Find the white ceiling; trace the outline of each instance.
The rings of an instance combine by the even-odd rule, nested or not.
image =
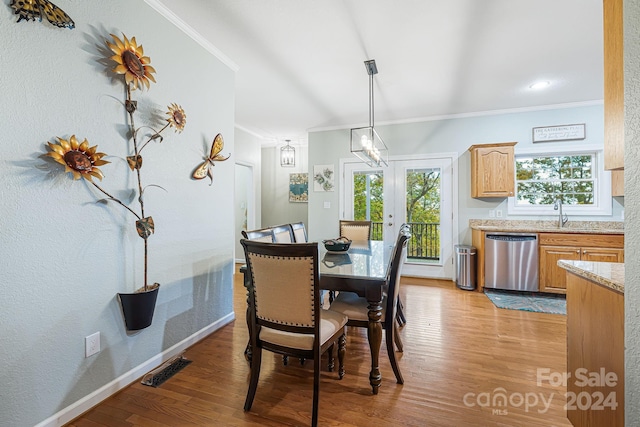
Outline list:
[[[600,103],[603,97],[602,0],[159,0],[166,7],[236,64],[236,125],[270,141],[305,141],[310,130],[354,127],[368,124],[369,77],[364,66],[364,60],[375,59],[379,73],[374,77],[375,121],[377,125],[446,116],[510,109],[528,109],[568,103]],[[535,91],[528,87],[538,80],[551,81],[547,90]]]

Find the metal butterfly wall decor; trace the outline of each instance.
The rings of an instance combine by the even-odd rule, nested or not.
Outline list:
[[[27,21],[34,20],[42,21],[42,15],[44,15],[51,24],[61,28],[67,28],[71,29],[75,28],[75,23],[64,11],[48,0],[12,0],[11,7],[15,10],[15,14],[19,15],[17,22],[19,22],[23,19]]]
[[[215,166],[213,162],[216,161],[224,161],[228,159],[231,155],[224,157],[223,155],[219,154],[222,150],[224,146],[223,138],[221,134],[217,134],[213,141],[210,152],[209,157],[196,168],[192,174],[192,178],[198,180],[203,179],[207,176],[209,176],[211,180],[210,186],[213,182],[212,167]]]

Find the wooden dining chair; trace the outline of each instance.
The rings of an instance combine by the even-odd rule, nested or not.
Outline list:
[[[242,239],[250,282],[248,286],[249,294],[249,332],[252,351],[250,380],[244,410],[250,411],[256,393],[260,372],[262,349],[284,355],[313,360],[313,393],[312,426],[317,426],[319,393],[321,355],[329,349],[329,371],[333,370],[333,346],[338,341],[338,375],[341,380],[344,375],[344,358],[346,351],[346,316],[333,310],[322,310],[320,303],[319,275],[318,264],[318,243],[284,244],[259,242]]]
[[[408,233],[400,233],[393,249],[391,265],[387,276],[388,290],[382,301],[382,316],[381,320],[385,334],[387,353],[398,384],[403,384],[404,381],[397,362],[394,349],[394,343],[400,352],[404,351],[395,320],[400,286],[401,271],[406,256],[407,244],[409,237]],[[331,305],[330,309],[341,313],[349,318],[347,325],[350,326],[368,328],[368,303],[366,299],[351,292],[340,292]]]
[[[241,233],[244,238],[249,240],[262,242],[271,243],[275,242],[275,237],[272,228],[268,227],[269,228],[265,228],[248,231],[242,230]]]
[[[272,229],[274,237],[274,243],[291,243],[295,242],[293,230],[290,224],[282,224],[284,225],[273,226]]]
[[[293,230],[290,224],[286,224],[282,225],[245,232],[241,232],[246,239],[258,241],[270,243],[270,242],[277,243],[292,243],[295,241],[294,237]],[[284,355],[283,358],[283,362],[286,366],[288,363],[288,356]],[[304,365],[304,360],[302,357],[299,362]]]
[[[398,323],[399,327],[403,327],[407,322],[406,317],[404,311],[404,305],[401,297],[398,294],[397,309],[396,316],[396,320]],[[403,223],[400,227],[399,234],[408,234],[410,240],[411,236],[411,227],[408,223]]]
[[[339,236],[346,237],[351,240],[362,241],[371,240],[372,232],[372,221],[358,220],[339,220]]]
[[[303,222],[297,222],[291,224],[292,229],[294,234],[294,238],[296,243],[304,243],[308,241],[308,237],[307,235],[305,226]]]

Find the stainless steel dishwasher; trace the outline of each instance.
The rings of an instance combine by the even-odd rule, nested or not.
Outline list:
[[[538,239],[537,234],[508,233],[487,233],[485,237],[485,288],[492,288],[534,292],[539,290]]]

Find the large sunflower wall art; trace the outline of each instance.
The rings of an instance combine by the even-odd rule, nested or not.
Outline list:
[[[166,128],[173,128],[175,132],[182,132],[186,123],[186,115],[182,107],[174,102],[167,107],[166,124],[157,131],[147,126],[136,128],[134,118],[137,108],[137,101],[132,99],[132,91],[150,89],[150,83],[156,81],[153,75],[157,71],[150,65],[151,61],[149,57],[144,55],[143,48],[133,36],[130,40],[123,33],[123,40],[112,34],[112,41],[105,42],[113,54],[110,58],[117,64],[111,71],[122,76],[126,89],[124,105],[128,118],[129,152],[126,159],[130,169],[135,174],[137,181],[137,207],[131,207],[112,195],[95,182],[95,178],[101,182],[104,176],[100,167],[110,163],[103,158],[107,155],[98,151],[97,146],[91,146],[86,138],[81,141],[74,134],[69,139],[58,137],[56,143],[49,142],[47,155],[64,167],[74,180],[84,180],[92,185],[110,201],[116,202],[137,218],[135,222],[137,234],[144,240],[144,285],[136,293],[146,292],[160,288],[158,283],[148,284],[148,238],[155,232],[154,219],[145,212],[143,193],[144,189],[141,174],[143,163],[142,152],[149,142],[162,142],[163,138],[161,134]],[[132,327],[127,323],[128,329],[142,329],[138,327]],[[124,310],[123,294],[119,294]]]

